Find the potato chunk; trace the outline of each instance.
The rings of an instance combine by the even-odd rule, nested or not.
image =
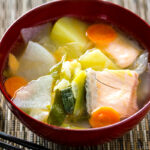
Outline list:
[[[112,62],[106,55],[102,53],[100,49],[94,48],[92,49],[87,51],[82,55],[80,56],[79,61],[81,64],[83,69],[91,68],[97,71],[100,71],[104,69],[104,68],[113,69],[118,69],[117,65],[114,65],[116,64]]]
[[[77,19],[69,17],[63,17],[56,21],[56,23],[54,25],[50,34],[50,37],[58,47],[61,46],[63,46],[69,43],[77,43],[71,48],[74,50],[71,50],[72,55],[75,54],[79,53],[83,53],[91,44],[85,34],[88,27],[88,24],[85,23]],[[77,49],[76,47],[77,44]]]

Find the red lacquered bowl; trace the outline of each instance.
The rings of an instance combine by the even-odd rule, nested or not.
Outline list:
[[[85,20],[92,22],[99,21],[104,21],[109,22],[133,37],[146,49],[150,52],[150,26],[137,16],[131,12],[121,7],[111,3],[98,0],[61,0],[45,4],[32,10],[17,20],[8,30],[3,37],[0,44],[0,87],[2,92],[6,99],[7,104],[11,110],[18,118],[23,124],[38,135],[46,139],[59,143],[63,144],[76,145],[90,145],[103,143],[113,139],[122,136],[126,132],[133,128],[137,124],[139,123],[150,109],[150,102],[148,96],[147,102],[139,111],[130,117],[120,122],[106,127],[81,130],[65,129],[43,123],[34,119],[26,114],[15,105],[11,100],[6,92],[4,88],[2,72],[3,72],[9,52],[18,38],[22,28],[30,27],[36,25],[49,21],[54,21],[63,16],[73,16]]]

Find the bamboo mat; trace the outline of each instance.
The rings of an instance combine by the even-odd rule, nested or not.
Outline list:
[[[98,145],[93,147],[69,147],[56,144],[45,140],[40,137],[37,136],[29,130],[22,124],[16,118],[10,111],[5,104],[3,98],[3,96],[1,96],[1,103],[3,110],[4,111],[0,111],[0,114],[4,113],[4,119],[0,118],[0,128],[3,123],[3,127],[1,130],[7,133],[15,136],[19,138],[25,139],[42,145],[48,148],[55,150],[61,150],[66,149],[73,150],[77,149],[82,150],[150,150],[150,113],[131,131],[126,134],[122,137],[111,142],[102,145]],[[48,2],[48,0],[0,0],[0,39],[8,27],[10,25],[20,16],[32,8],[44,3]],[[134,12],[140,16],[150,24],[150,0],[108,0],[127,8]]]

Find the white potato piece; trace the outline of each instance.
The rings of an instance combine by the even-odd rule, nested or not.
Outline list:
[[[20,59],[20,61],[19,59],[20,65],[16,75],[24,77],[26,80],[30,81],[34,79],[36,79],[41,76],[46,75],[49,71],[50,68],[55,64],[56,64],[56,61],[52,54],[49,52],[43,47],[39,44],[35,42],[30,41],[28,44],[26,49],[24,53]]]
[[[108,47],[105,48],[105,52],[113,59],[114,59],[114,60],[119,67],[124,68],[128,67],[129,66],[135,61],[137,57],[140,53],[142,49],[135,43],[127,38],[128,37],[123,37],[122,35],[118,35],[118,36],[114,41],[110,43]]]
[[[21,109],[25,112],[32,116],[33,117],[41,121],[43,121],[48,117],[49,107],[51,104],[51,92],[53,77],[52,79],[51,75],[47,75],[42,77],[41,77],[36,80],[33,80],[30,82],[25,86],[21,88],[15,93],[15,97],[12,99],[14,103],[15,104]]]
[[[87,110],[89,114],[92,114],[92,112],[101,107],[104,106],[112,107],[114,109],[119,113],[122,119],[130,116],[135,113],[138,109],[137,102],[136,92],[138,84],[138,76],[136,72],[135,71],[125,70],[113,70],[95,71],[91,70],[93,69],[88,69],[87,72],[87,76],[86,89],[87,93],[86,95],[87,105]]]

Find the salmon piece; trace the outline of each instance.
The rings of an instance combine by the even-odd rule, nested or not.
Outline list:
[[[120,113],[121,119],[127,118],[128,117],[135,113],[138,109],[137,103],[136,101],[137,99],[136,92],[138,84],[138,76],[136,72],[135,71],[125,70],[107,70],[109,69],[102,71],[95,71],[91,69],[87,69],[86,89],[86,104],[87,110],[89,114],[92,114],[92,112],[101,107],[104,106],[112,107],[114,109],[119,113]]]
[[[114,60],[119,67],[124,68],[128,67],[129,66],[135,61],[137,57],[140,53],[141,50],[135,43],[128,39],[120,35],[118,35],[118,36],[114,41],[109,44],[109,46],[104,49],[104,52]]]

